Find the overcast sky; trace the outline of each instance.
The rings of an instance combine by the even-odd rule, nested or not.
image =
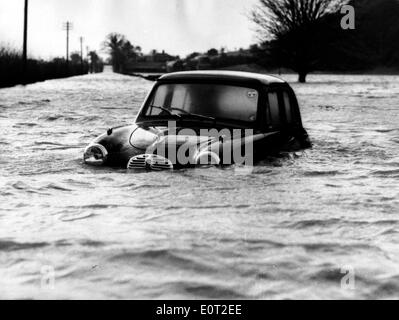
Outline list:
[[[248,13],[257,0],[29,0],[29,52],[32,56],[45,58],[65,55],[65,33],[62,29],[62,23],[68,20],[72,21],[74,28],[72,32],[70,45],[72,51],[79,49],[79,37],[84,36],[86,45],[93,49],[98,50],[107,33],[114,32],[124,33],[132,43],[141,46],[145,52],[155,49],[159,51],[163,49],[172,54],[184,55],[196,51],[204,51],[212,47],[219,49],[223,46],[232,49],[243,47],[255,42],[254,27],[248,19]],[[0,0],[0,43],[8,43],[17,48],[22,47],[23,15],[23,8],[24,0]]]

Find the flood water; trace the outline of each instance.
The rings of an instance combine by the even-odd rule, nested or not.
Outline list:
[[[300,101],[304,123],[315,147],[298,156],[270,159],[246,175],[234,169],[187,170],[174,172],[131,173],[121,170],[86,167],[82,161],[83,149],[90,141],[110,127],[131,124],[152,83],[143,79],[108,73],[103,73],[0,90],[0,298],[135,299],[181,299],[270,299],[399,298],[399,76],[353,76],[311,75],[307,84],[292,83]],[[295,82],[296,76],[288,75],[283,78]]]

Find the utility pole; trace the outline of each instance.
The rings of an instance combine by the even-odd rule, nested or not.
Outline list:
[[[92,67],[91,60],[89,54],[89,46],[86,46],[86,57],[88,65],[88,73],[92,73]]]
[[[23,68],[24,78],[27,74],[27,46],[28,26],[28,0],[25,0],[24,15],[24,25],[23,44]]]
[[[67,22],[63,24],[63,30],[66,30],[66,57],[67,67],[69,67],[69,33],[72,29],[73,31],[73,24],[71,22],[67,21]]]
[[[80,46],[81,56],[80,54],[81,58],[81,68],[82,74],[84,70],[83,51],[83,42],[84,38],[82,37],[80,37]]]

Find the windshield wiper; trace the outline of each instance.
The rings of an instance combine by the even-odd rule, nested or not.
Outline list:
[[[193,113],[186,112],[183,116],[186,116],[200,118],[213,121],[214,122],[218,121],[217,120],[216,118],[209,116],[202,115]]]
[[[156,106],[154,105],[150,107],[153,108],[159,109],[168,113],[169,115],[174,116],[179,118],[186,117],[194,117],[209,120],[215,122],[216,122],[217,119],[213,117],[209,116],[202,115],[193,113],[191,113],[183,109],[171,107],[172,108],[161,107],[163,106]],[[173,112],[173,110],[184,112],[183,114],[178,114]]]
[[[159,109],[168,113],[169,115],[174,116],[180,118],[181,118],[181,115],[179,114],[173,113],[172,110],[169,109],[165,107],[152,105],[151,108],[154,108]]]

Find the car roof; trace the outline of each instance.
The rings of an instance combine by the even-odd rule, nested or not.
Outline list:
[[[286,83],[285,81],[279,78],[273,76],[257,73],[234,71],[185,71],[183,72],[178,72],[166,74],[159,78],[159,81],[168,80],[176,81],[205,80],[219,80],[245,82],[252,82],[256,81],[267,85],[279,83],[279,84]]]

